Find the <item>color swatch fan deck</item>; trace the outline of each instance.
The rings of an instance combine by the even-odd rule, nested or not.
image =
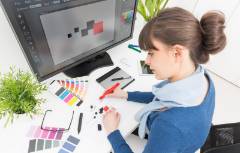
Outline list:
[[[53,94],[57,96],[63,101],[70,106],[77,105],[75,106],[80,106],[84,99],[87,89],[88,84],[88,80],[86,79],[73,79],[71,80],[68,79],[64,80],[55,80],[50,84],[49,89]]]

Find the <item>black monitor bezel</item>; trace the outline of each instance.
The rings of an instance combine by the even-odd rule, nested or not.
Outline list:
[[[65,66],[54,71],[48,74],[42,76],[38,75],[39,73],[37,70],[37,68],[34,63],[33,58],[30,54],[26,44],[25,43],[24,45],[25,41],[20,41],[25,39],[23,36],[22,31],[21,31],[17,22],[15,19],[14,13],[11,11],[5,9],[5,5],[8,5],[7,1],[3,3],[4,0],[0,0],[0,3],[5,16],[8,22],[21,49],[30,68],[35,75],[38,80],[40,82],[50,78],[51,77],[61,72],[65,71],[91,59],[103,53],[112,48],[129,40],[133,37],[133,33],[135,24],[137,7],[137,0],[135,0],[133,17],[131,31],[130,35],[124,39],[113,44],[94,53]],[[10,9],[10,6],[6,6],[9,7]]]

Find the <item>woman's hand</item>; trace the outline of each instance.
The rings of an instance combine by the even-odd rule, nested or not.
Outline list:
[[[119,124],[120,120],[120,115],[116,110],[115,108],[112,108],[108,110],[103,116],[103,125],[108,135],[114,131],[118,129]]]
[[[128,97],[128,93],[125,91],[119,88],[116,88],[113,93],[112,93],[106,96],[109,97],[116,98],[127,99]]]

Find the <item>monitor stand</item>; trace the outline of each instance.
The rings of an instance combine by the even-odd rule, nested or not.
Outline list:
[[[91,72],[96,69],[99,68],[106,66],[110,66],[114,64],[113,63],[108,53],[105,52],[84,62],[70,69],[63,72],[68,76],[73,78],[78,77],[89,75],[90,73]]]

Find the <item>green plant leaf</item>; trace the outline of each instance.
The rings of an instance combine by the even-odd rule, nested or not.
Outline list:
[[[145,0],[145,5],[148,11],[150,17],[152,17],[154,14],[155,9],[155,5],[154,5],[156,1],[157,0]]]
[[[141,14],[145,21],[147,21],[147,15],[145,7],[143,4],[142,0],[138,0],[137,11],[138,12]]]
[[[148,21],[152,19],[153,17],[157,16],[157,15],[161,10],[165,8],[169,0],[145,0],[145,3],[143,4],[142,0],[138,0],[138,2],[137,11],[142,15],[146,22],[147,21]]]
[[[13,122],[13,120],[17,114],[25,113],[26,115],[30,115],[37,114],[39,111],[40,106],[44,101],[44,99],[39,99],[38,96],[41,92],[46,90],[48,88],[43,84],[39,83],[36,79],[35,76],[28,72],[25,72],[19,69],[17,71],[16,68],[11,67],[9,72],[5,74],[0,74],[0,119],[4,117],[8,118],[7,119],[5,125],[6,126],[9,122]]]
[[[167,4],[169,1],[170,0],[165,0],[165,2],[163,4],[162,8],[165,8]]]
[[[158,16],[157,15],[161,9],[161,7],[162,1],[165,1],[163,0],[156,0],[156,4],[154,16]]]
[[[163,9],[165,8],[169,0],[162,0],[161,5],[160,3],[160,8]]]

